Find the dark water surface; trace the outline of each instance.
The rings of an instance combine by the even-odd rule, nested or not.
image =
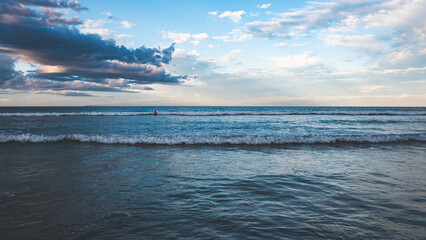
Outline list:
[[[0,108],[0,239],[166,239],[170,238],[213,239],[426,239],[426,108],[169,108],[159,109],[160,116],[149,115],[154,108],[133,108]]]

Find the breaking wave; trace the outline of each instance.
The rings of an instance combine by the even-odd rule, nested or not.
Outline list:
[[[224,145],[228,144],[235,145],[272,145],[295,144],[318,144],[341,143],[385,143],[400,142],[415,141],[426,142],[426,134],[394,134],[372,135],[347,135],[331,136],[323,135],[301,136],[247,136],[237,137],[215,136],[134,136],[108,135],[110,136],[96,135],[71,134],[52,136],[30,134],[12,135],[0,134],[0,143],[13,142],[19,142],[40,143],[66,141],[73,141],[85,143],[120,144],[162,145]]]
[[[271,115],[269,116],[280,115],[358,115],[362,116],[375,115],[414,116],[426,116],[426,111],[310,111],[287,111],[283,112],[275,111],[263,111],[259,112],[251,111],[184,111],[180,112],[158,112],[158,115],[191,116],[230,116],[253,115]],[[153,112],[32,112],[28,113],[20,112],[15,113],[0,113],[0,116],[7,117],[32,117],[55,116],[144,116],[153,115]]]

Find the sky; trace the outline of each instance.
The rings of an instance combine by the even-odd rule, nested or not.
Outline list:
[[[88,105],[105,106],[426,106],[426,0],[396,0],[384,1],[362,0],[311,1],[197,0],[83,0],[79,1],[57,0],[0,0],[0,106],[83,106]]]

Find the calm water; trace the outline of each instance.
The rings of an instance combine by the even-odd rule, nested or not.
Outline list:
[[[426,239],[426,108],[255,107],[57,107],[53,108],[0,108],[0,239],[156,239],[173,238],[210,239],[391,239]],[[159,116],[151,115],[155,108]]]

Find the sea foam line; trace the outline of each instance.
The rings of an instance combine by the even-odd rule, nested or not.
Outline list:
[[[417,116],[426,116],[426,111],[315,111],[311,112],[305,111],[290,111],[286,112],[270,111],[262,111],[258,112],[252,111],[203,111],[197,112],[158,112],[158,115],[191,116],[230,116],[253,115],[263,115],[267,116],[282,115],[354,115],[365,116],[372,115]],[[144,116],[153,115],[153,112],[35,112],[27,113],[17,112],[15,113],[0,113],[0,117],[32,117],[55,116],[124,116]]]
[[[346,142],[349,143],[385,143],[398,142],[415,141],[426,142],[426,134],[394,134],[372,135],[348,135],[332,136],[324,135],[302,136],[245,136],[237,137],[215,136],[209,136],[205,137],[201,136],[132,136],[110,135],[106,136],[102,135],[71,134],[52,136],[30,134],[12,135],[0,134],[0,143],[15,142],[44,143],[48,142],[71,141],[86,143],[122,144],[167,145],[223,145],[227,144],[236,145],[255,145],[288,144],[320,144]]]

